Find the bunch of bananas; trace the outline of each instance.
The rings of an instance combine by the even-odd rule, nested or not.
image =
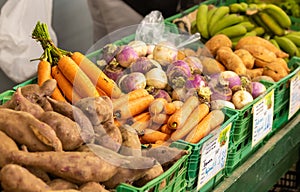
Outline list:
[[[294,32],[292,31],[283,36],[275,36],[269,41],[279,48],[289,54],[290,57],[296,56],[300,57],[300,32]]]

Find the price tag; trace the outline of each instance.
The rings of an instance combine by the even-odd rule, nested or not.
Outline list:
[[[252,147],[256,145],[260,141],[272,130],[273,119],[274,103],[274,90],[271,91],[271,92],[267,94],[259,101],[255,104],[253,106],[253,118],[252,137]]]
[[[222,170],[225,166],[227,156],[230,131],[232,125],[231,123],[224,128],[225,129],[219,130],[217,131],[212,138],[211,138],[203,144],[201,152],[200,167],[198,175],[197,191],[199,191],[201,187],[202,187],[212,178]]]
[[[300,71],[298,71],[295,76],[291,78],[290,85],[290,95],[289,108],[289,112],[288,119],[289,119],[299,110],[300,106]]]

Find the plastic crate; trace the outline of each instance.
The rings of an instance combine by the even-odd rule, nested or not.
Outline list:
[[[206,141],[212,137],[212,135],[210,134],[204,138],[199,142],[196,144],[189,143],[183,140],[181,140],[177,141],[183,143],[192,147],[191,154],[188,159],[187,161],[188,161],[187,167],[188,169],[186,178],[187,184],[186,191],[195,191],[197,186],[199,170],[200,166],[201,154],[201,150],[203,145]],[[222,170],[217,174],[200,189],[201,192],[211,191],[214,188],[222,181],[225,175],[225,170]],[[220,128],[221,129],[225,128],[225,127],[231,123],[234,124],[236,118],[238,114],[236,111],[230,111],[226,109],[224,109],[225,117],[225,121],[223,124]]]
[[[0,94],[0,105],[3,104],[9,100],[10,100],[15,91],[13,90],[8,90]]]
[[[187,160],[190,155],[192,147],[183,143],[177,142],[173,142],[170,147],[174,147],[187,150],[190,154],[185,155],[180,159],[171,167],[158,177],[152,180],[143,186],[141,187],[135,187],[131,185],[123,183],[117,186],[116,191],[119,192],[146,192],[150,191],[155,192],[166,192],[175,191],[182,192],[186,191],[186,187],[187,183],[186,182],[187,164]],[[161,189],[161,185],[164,181],[165,182],[165,186]]]

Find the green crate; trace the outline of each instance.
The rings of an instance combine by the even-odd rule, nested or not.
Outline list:
[[[13,87],[13,90],[15,90],[19,87],[22,87],[29,84],[36,84],[37,82],[37,77],[34,77],[21,83]]]
[[[158,177],[148,182],[148,183],[141,187],[136,187],[128,184],[122,183],[121,184],[117,186],[116,191],[119,192],[145,192],[149,191],[158,192],[168,192],[173,191],[184,192],[186,189],[186,185],[187,185],[186,181],[187,165],[187,160],[190,155],[191,151],[191,146],[178,142],[173,142],[170,147],[175,147],[179,149],[183,149],[187,150],[190,154],[185,155],[181,158],[171,167]],[[161,188],[161,183],[166,182],[165,186]]]
[[[15,91],[13,90],[8,90],[0,94],[0,105],[3,104],[9,100],[10,100]]]
[[[188,165],[187,166],[188,168],[186,180],[187,182],[187,186],[186,190],[189,191],[195,191],[197,186],[199,169],[200,168],[201,152],[202,147],[205,142],[213,136],[210,134],[202,139],[201,141],[195,144],[190,143],[183,140],[181,140],[177,141],[183,143],[192,147],[191,155],[189,157],[187,161],[188,161]],[[223,179],[225,175],[225,170],[222,170],[203,186],[200,190],[202,192],[210,191],[220,183]],[[238,114],[236,111],[229,110],[225,109],[222,110],[225,114],[225,121],[223,124],[220,129],[224,128],[231,123],[234,124],[236,118]]]

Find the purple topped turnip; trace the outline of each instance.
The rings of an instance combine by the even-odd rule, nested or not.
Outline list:
[[[102,59],[103,59],[108,63],[109,63],[113,60],[117,53],[119,49],[120,48],[116,45],[112,44],[108,44],[104,46],[102,50]]]
[[[154,68],[150,70],[145,74],[145,76],[147,85],[149,86],[153,86],[155,88],[159,89],[163,89],[167,86],[168,82],[167,76],[165,72],[162,69],[158,68]]]
[[[103,72],[110,78],[116,82],[117,82],[117,81],[120,77],[124,75],[125,71],[125,69],[119,65],[109,64],[104,67]]]
[[[249,91],[244,90],[240,90],[236,92],[235,92],[232,97],[232,101],[235,106],[236,109],[241,109],[245,106],[253,101],[253,97],[252,97],[251,93],[247,92]]]
[[[146,80],[145,75],[139,72],[132,72],[134,73],[127,74],[119,78],[118,85],[120,88],[124,93],[128,93],[132,91],[138,89],[147,87],[146,86]]]
[[[201,74],[196,74],[194,75],[193,75],[189,78],[187,79],[186,84],[187,85],[185,85],[187,89],[194,88],[199,88],[207,85],[206,81],[203,76],[199,75]]]
[[[133,72],[140,72],[145,74],[147,72],[152,69],[157,67],[157,66],[153,60],[146,57],[140,57],[132,63],[130,67],[130,71]],[[159,67],[161,66],[159,65],[158,65]]]
[[[223,81],[228,81],[228,85],[231,90],[234,86],[240,86],[241,84],[241,80],[238,74],[232,71],[224,71],[220,73],[220,81],[225,80]]]
[[[121,46],[120,50],[117,52],[116,57],[117,62],[123,67],[127,68],[128,67],[136,60],[140,57],[138,55],[135,51],[131,46],[125,45],[123,46]]]
[[[203,66],[200,59],[198,57],[194,56],[188,56],[184,58],[183,61],[184,61],[189,65],[191,73],[194,74],[201,74],[203,70]]]
[[[148,51],[148,47],[146,43],[142,41],[136,40],[132,41],[127,44],[132,47],[138,55],[139,57],[143,57],[146,56]]]
[[[266,88],[265,85],[259,82],[251,82],[251,93],[254,99],[266,92]]]
[[[159,62],[162,66],[166,66],[173,62],[177,59],[178,50],[176,46],[172,43],[167,41],[164,41],[159,43],[154,47],[153,54],[153,59]]]
[[[163,98],[167,100],[167,102],[172,102],[172,99],[168,92],[162,89],[158,89],[152,94],[154,97],[155,98]]]

